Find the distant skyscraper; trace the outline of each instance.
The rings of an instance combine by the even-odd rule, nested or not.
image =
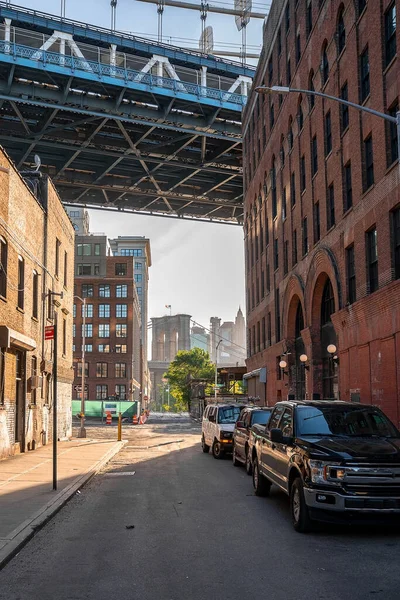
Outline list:
[[[147,353],[148,347],[148,333],[147,329],[148,317],[148,281],[149,277],[148,270],[151,265],[151,260],[150,239],[140,236],[120,236],[110,240],[111,249],[114,256],[130,256],[134,257],[134,277],[141,310],[142,338],[143,388],[144,395],[150,395],[150,377],[148,367]]]
[[[190,345],[191,349],[196,347],[201,349],[209,353],[210,340],[210,336],[203,327],[195,326],[191,328],[190,341]]]
[[[216,356],[216,349],[218,345],[218,352],[217,361],[220,366],[240,366],[245,364],[246,356],[246,339],[245,322],[243,314],[240,307],[235,318],[235,322],[229,321],[221,323],[221,319],[213,316],[210,320],[210,356],[212,361],[215,362]]]

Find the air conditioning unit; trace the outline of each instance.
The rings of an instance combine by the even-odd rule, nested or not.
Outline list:
[[[35,389],[42,388],[42,384],[43,378],[39,376],[32,376],[30,379],[30,387],[31,389]]]

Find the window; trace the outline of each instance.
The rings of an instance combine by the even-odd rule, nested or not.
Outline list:
[[[331,113],[330,111],[326,113],[325,118],[325,156],[328,156],[329,154],[332,150],[332,138],[331,117]]]
[[[270,119],[269,117],[270,125],[270,129],[272,129],[274,125],[275,120],[274,113],[274,104],[272,103],[270,103],[269,113]]]
[[[101,265],[97,264],[92,265],[94,266],[94,274],[95,276],[100,274],[100,266]]]
[[[142,283],[143,279],[143,275],[141,274],[136,274],[135,273],[134,278],[135,283]]]
[[[116,307],[116,317],[119,318],[126,318],[128,314],[127,305],[128,304],[117,304]]]
[[[308,0],[306,8],[306,35],[308,39],[312,29],[312,0]]]
[[[296,64],[298,64],[300,60],[301,56],[301,37],[299,32],[296,37]]]
[[[91,244],[77,244],[77,255],[80,256],[91,256]]]
[[[317,139],[316,134],[312,139],[312,176],[313,176],[317,173],[318,169],[318,154],[317,143]]]
[[[366,100],[370,93],[370,72],[369,59],[368,46],[361,55],[360,62],[360,67],[361,89],[361,104]]]
[[[0,296],[6,299],[7,293],[7,270],[8,266],[7,262],[8,252],[7,242],[4,238],[0,237]]]
[[[277,36],[277,40],[278,54],[280,57],[282,50],[282,46],[281,33],[281,29],[279,28]]]
[[[339,14],[337,32],[338,50],[339,54],[342,52],[345,47],[346,41],[346,34],[343,16],[344,9],[342,7]]]
[[[396,55],[396,5],[394,1],[388,9],[385,14],[385,66],[387,66]]]
[[[80,378],[82,377],[82,361],[79,361],[77,364],[77,377]],[[87,362],[85,362],[85,377],[89,377],[89,363]]]
[[[142,287],[137,287],[136,290],[137,290],[137,294],[140,295],[142,294]]]
[[[348,162],[344,167],[344,211],[349,210],[352,206],[352,183],[351,166],[351,162]]]
[[[18,256],[18,296],[17,305],[19,309],[24,310],[24,295],[25,275],[24,277],[25,271],[25,262],[22,256]]]
[[[109,298],[110,296],[110,285],[99,285],[99,297],[102,298]]]
[[[115,275],[118,276],[126,276],[127,274],[127,263],[116,263],[115,266]]]
[[[392,265],[394,273],[394,278],[399,280],[400,276],[400,206],[391,212],[392,238]]]
[[[347,286],[347,299],[349,304],[355,303],[356,299],[356,279],[355,266],[354,245],[350,245],[346,250],[346,264]]]
[[[74,322],[72,327],[73,329],[73,338],[77,337],[76,336],[76,325]]]
[[[277,270],[279,266],[279,240],[276,238],[274,241],[274,270]]]
[[[91,353],[93,350],[93,345],[91,344],[85,344],[85,352],[87,353]]]
[[[99,378],[106,378],[108,375],[108,363],[104,362],[98,362],[96,365],[96,377]]]
[[[260,323],[258,320],[257,324],[256,333],[256,353],[260,352]]]
[[[274,219],[277,215],[277,198],[276,181],[276,177],[275,160],[273,160],[271,172],[271,184],[272,206],[272,216]]]
[[[111,316],[110,313],[110,305],[108,304],[99,304],[98,307],[98,314],[99,318],[108,318]]]
[[[96,385],[96,400],[104,400],[108,399],[108,386],[106,385]]]
[[[38,274],[34,269],[33,273],[32,284],[32,317],[36,319],[38,318],[38,302],[39,280],[39,276]]]
[[[296,201],[296,195],[295,178],[295,174],[296,173],[292,172],[291,177],[291,205],[292,207],[295,205]]]
[[[77,313],[76,308],[76,304],[74,304],[73,307],[73,318],[76,318],[76,311]]]
[[[66,355],[67,344],[66,337],[67,337],[66,330],[66,319],[63,319],[62,338],[62,353],[65,357]]]
[[[388,160],[387,161],[388,166],[394,163],[398,158],[398,147],[397,130],[397,126],[395,122],[387,122],[387,127],[388,149],[387,155]],[[391,116],[395,118],[399,109],[397,101],[388,111]]]
[[[108,324],[99,324],[99,333],[98,337],[101,338],[108,338],[110,335],[110,325]]]
[[[143,263],[141,262],[135,262],[135,270],[142,270],[143,266]]]
[[[36,381],[33,379],[37,377],[37,357],[32,355],[31,360],[31,404],[36,405],[37,401],[37,392]]]
[[[293,133],[292,118],[290,118],[289,125],[288,135],[289,153],[293,148]]]
[[[328,230],[335,225],[335,215],[334,192],[334,187],[333,183],[328,187],[327,196],[327,230]]]
[[[286,187],[284,187],[282,191],[282,220],[284,221],[287,217],[286,197]]]
[[[91,264],[78,264],[77,267],[77,274],[78,276],[87,275],[91,275]]]
[[[327,53],[327,43],[325,43],[322,53],[321,70],[322,79],[322,83],[324,86],[329,77],[329,65]]]
[[[115,387],[115,395],[116,399],[122,400],[126,400],[127,399],[126,394],[126,385],[124,384],[116,384]]]
[[[289,248],[289,244],[288,240],[285,240],[284,245],[284,274],[285,276],[288,272],[288,258]]]
[[[116,285],[116,297],[119,298],[126,298],[128,295],[128,287],[125,283],[124,285]]]
[[[48,289],[47,298],[47,319],[51,320],[53,317],[53,303],[52,290],[50,289]]]
[[[260,300],[260,290],[259,279],[257,276],[256,283],[256,301],[257,305],[259,304]]]
[[[108,344],[102,344],[98,345],[98,352],[101,353],[109,353],[110,351],[110,345]]]
[[[265,241],[267,247],[269,244],[269,221],[267,216],[265,224]]]
[[[266,287],[268,294],[270,291],[271,286],[270,283],[270,269],[269,264],[267,264],[266,271]]]
[[[118,353],[126,353],[127,351],[127,345],[123,344],[117,344],[115,347],[115,352]]]
[[[305,256],[308,252],[308,225],[307,216],[303,218],[302,228],[302,232],[303,252],[303,256]]]
[[[292,246],[292,261],[293,267],[297,262],[297,230],[295,230],[297,229],[293,230],[292,239],[293,237]]]
[[[82,286],[82,297],[85,298],[89,297],[93,297],[94,293],[93,286],[94,285],[84,284]]]
[[[291,63],[290,59],[288,59],[287,64],[287,84],[289,87],[292,78],[291,71]]]
[[[285,13],[286,35],[288,33],[290,29],[290,2],[288,2],[286,6]]]
[[[322,297],[321,306],[321,327],[330,323],[331,323],[331,316],[335,311],[335,306],[334,295],[332,285],[329,279],[328,279],[325,284]]]
[[[273,76],[273,61],[272,57],[271,57],[268,62],[268,84],[270,85],[272,84]]]
[[[261,327],[261,350],[264,350],[266,347],[266,332],[265,321],[265,317],[262,318]]]
[[[365,165],[364,176],[364,191],[370,188],[374,183],[374,174],[373,155],[372,134],[364,142],[364,161]]]
[[[268,341],[268,345],[271,346],[272,342],[272,330],[271,313],[269,312],[267,316],[267,329]]]
[[[363,12],[366,7],[367,0],[358,0],[358,16],[360,16],[362,12]]]
[[[85,316],[87,318],[93,318],[93,304],[88,304],[84,303],[86,304],[82,304],[81,311],[82,318],[84,315],[84,313],[86,313]],[[84,307],[86,307],[86,310],[84,310]]]
[[[302,108],[301,103],[299,103],[298,110],[297,118],[298,120],[299,131],[301,132],[302,128],[303,130],[304,122],[304,117]]]
[[[89,323],[86,323],[85,326],[85,337],[87,338],[89,337],[93,337],[93,324]],[[81,334],[83,338],[83,336],[84,330],[83,323],[81,326]]]
[[[126,376],[126,363],[115,363],[115,378],[125,378]]]
[[[341,104],[340,106],[341,124],[341,131],[342,133],[346,130],[349,125],[349,108],[346,104]],[[341,89],[340,98],[344,100],[348,101],[348,86],[347,81],[342,87]]]
[[[303,155],[300,160],[300,181],[301,193],[305,192],[306,186],[306,175],[305,160],[305,156]]]
[[[126,338],[127,336],[127,324],[116,324],[116,337],[119,338]]]
[[[281,429],[283,436],[287,437],[291,437],[293,434],[293,429],[292,410],[289,408],[285,408],[284,412],[281,419],[279,423],[279,428]]]
[[[96,256],[100,256],[100,252],[101,246],[99,243],[95,243],[94,246],[94,255]]]
[[[315,91],[313,81],[314,76],[314,72],[315,71],[311,70],[309,76],[309,82],[308,87],[309,91]],[[315,103],[315,95],[313,94],[309,94],[308,96],[310,108],[311,111],[314,107]]]
[[[68,255],[66,251],[64,253],[64,279],[63,283],[64,287],[67,287],[68,279]]]
[[[280,313],[280,303],[279,290],[276,290],[275,295],[275,325],[276,329],[275,334],[276,342],[279,342],[281,338],[280,335],[281,324]]]
[[[56,239],[55,258],[55,275],[58,279],[59,273],[60,250],[61,242],[57,239]]]
[[[265,294],[265,276],[264,271],[261,271],[261,298],[264,298]]]
[[[377,239],[377,231],[375,226],[374,228],[367,232],[366,237],[367,266],[367,275],[368,289],[369,293],[373,293],[377,290],[379,286],[378,275],[378,262]]]
[[[319,202],[315,202],[313,209],[314,223],[314,243],[317,243],[320,239],[321,232],[320,231],[320,209]]]

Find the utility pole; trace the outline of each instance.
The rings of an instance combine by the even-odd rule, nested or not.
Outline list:
[[[216,403],[217,401],[217,394],[218,374],[218,348],[222,341],[222,339],[221,339],[216,346],[215,365],[215,382],[214,399]]]

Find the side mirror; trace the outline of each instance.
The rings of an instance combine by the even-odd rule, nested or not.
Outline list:
[[[275,428],[270,430],[270,438],[271,442],[276,443],[283,443],[284,439],[284,437],[282,431],[282,430]]]
[[[236,424],[236,428],[238,429],[242,429],[246,428],[245,423],[242,421],[237,421]]]

